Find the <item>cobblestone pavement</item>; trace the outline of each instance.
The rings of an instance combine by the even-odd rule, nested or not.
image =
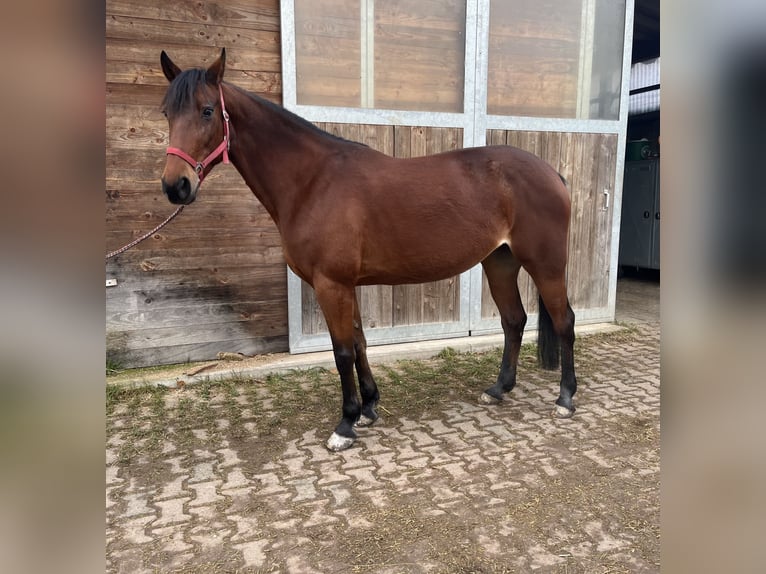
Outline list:
[[[386,573],[445,572],[659,572],[659,422],[660,402],[659,323],[642,323],[615,334],[578,339],[578,410],[571,420],[552,419],[558,375],[531,367],[520,369],[520,383],[501,405],[485,406],[476,400],[490,379],[448,392],[441,387],[401,400],[412,408],[386,406],[386,395],[411,368],[390,367],[380,373],[382,416],[372,428],[359,430],[360,438],[351,450],[332,454],[323,447],[340,405],[332,373],[305,375],[297,390],[250,380],[225,385],[128,394],[117,398],[108,407],[106,463],[106,545],[108,573],[175,572],[375,572]],[[320,402],[301,413],[300,391]]]

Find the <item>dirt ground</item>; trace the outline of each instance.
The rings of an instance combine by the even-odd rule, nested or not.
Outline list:
[[[659,572],[660,380],[660,323],[637,323],[620,332],[579,338],[576,345],[578,375],[577,412],[571,420],[550,417],[558,389],[558,373],[538,370],[532,346],[523,348],[518,387],[499,406],[480,405],[478,397],[496,378],[501,353],[462,354],[447,350],[432,359],[374,367],[381,393],[380,418],[370,429],[361,429],[355,447],[342,453],[328,453],[323,444],[339,418],[340,391],[335,372],[315,369],[251,380],[243,378],[171,389],[163,387],[132,390],[110,386],[107,391],[106,497],[106,554],[109,573],[174,572],[397,573],[608,573]]]

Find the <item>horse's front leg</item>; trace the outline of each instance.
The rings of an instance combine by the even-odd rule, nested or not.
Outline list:
[[[355,295],[353,286],[346,286],[324,278],[314,280],[314,287],[318,302],[323,312],[331,337],[335,361],[340,377],[343,401],[341,421],[327,441],[326,445],[329,450],[340,451],[351,447],[357,436],[353,428],[361,413],[361,407],[357,393],[354,372],[356,356],[354,344],[354,307]]]

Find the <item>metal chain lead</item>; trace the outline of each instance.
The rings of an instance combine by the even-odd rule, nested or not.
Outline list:
[[[177,215],[182,211],[185,205],[180,205],[168,218],[153,229],[142,236],[134,240],[128,244],[118,249],[107,254],[105,260],[108,260],[113,257],[120,254],[136,245],[149,237],[161,229],[173,219]]]

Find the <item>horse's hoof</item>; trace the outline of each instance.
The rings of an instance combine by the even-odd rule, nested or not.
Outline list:
[[[555,405],[554,412],[553,410],[553,415],[557,418],[563,419],[570,418],[574,415],[575,410],[573,407],[571,410],[563,406],[559,405]]]
[[[330,451],[337,452],[345,450],[351,447],[354,443],[355,439],[351,437],[345,437],[333,432],[327,441],[326,446]]]
[[[485,392],[484,391],[479,398],[480,402],[485,404],[492,405],[497,404],[501,402],[500,399],[494,397]]]
[[[374,423],[376,419],[368,417],[363,414],[361,414],[359,418],[356,422],[354,426],[357,427],[366,427],[370,426]]]

